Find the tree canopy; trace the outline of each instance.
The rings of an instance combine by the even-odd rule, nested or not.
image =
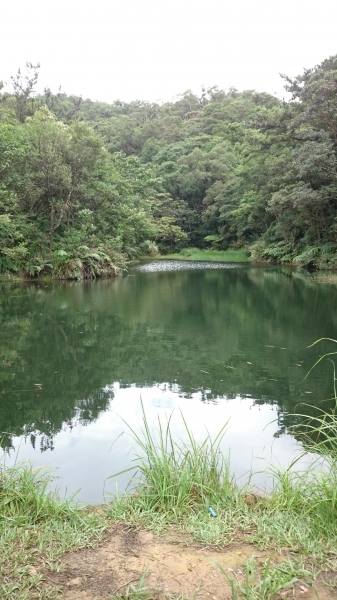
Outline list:
[[[12,93],[2,87],[0,97],[0,272],[25,273],[33,277],[48,273],[61,278],[81,278],[116,274],[129,259],[139,255],[180,249],[185,246],[246,249],[255,260],[266,260],[325,268],[337,267],[337,55],[292,79],[283,75],[286,90],[292,95],[289,101],[282,101],[269,94],[252,91],[202,89],[200,97],[188,90],[175,101],[159,104],[140,101],[105,103],[45,90],[43,94],[35,94],[39,65],[26,64],[27,72],[12,77]]]

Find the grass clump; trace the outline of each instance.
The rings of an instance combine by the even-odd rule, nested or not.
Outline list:
[[[268,600],[278,597],[280,593],[293,588],[294,584],[303,582],[311,579],[310,572],[305,569],[303,565],[295,564],[291,561],[287,561],[277,564],[273,564],[270,559],[264,562],[262,569],[256,564],[255,556],[249,558],[244,567],[244,573],[243,577],[234,576],[229,576],[222,566],[216,563],[218,567],[230,585],[231,593],[231,600],[238,600],[243,597],[249,600]]]
[[[220,449],[220,444],[224,436],[226,423],[213,441],[208,433],[200,444],[196,441],[183,416],[182,417],[186,436],[186,441],[177,442],[173,437],[170,425],[171,416],[164,427],[158,416],[155,423],[155,433],[151,428],[146,416],[142,402],[143,420],[143,426],[142,433],[138,435],[130,426],[129,430],[137,445],[136,455],[133,466],[123,472],[134,471],[134,478],[137,478],[137,486],[134,493],[130,496],[134,509],[140,513],[147,514],[165,515],[166,522],[171,522],[189,514],[200,507],[207,513],[208,507],[217,502],[219,497],[232,501],[233,492],[235,485],[229,470],[229,463],[225,459]],[[118,473],[111,477],[116,477],[122,473]],[[116,502],[111,509],[115,510]]]
[[[30,464],[22,464],[12,468],[0,468],[0,596],[2,600],[22,600],[33,598],[55,598],[59,591],[57,587],[49,584],[45,577],[45,569],[58,570],[58,558],[66,551],[83,547],[96,545],[107,525],[104,515],[90,513],[76,507],[72,500],[62,500],[59,496],[48,491],[48,486],[52,475],[45,469],[33,469]]]
[[[146,569],[141,575],[135,586],[133,582],[129,582],[124,592],[120,592],[124,585],[114,591],[112,595],[110,596],[111,600],[152,600],[155,596],[155,590],[146,585],[146,578],[148,573],[148,569]]]
[[[301,424],[294,428],[294,433],[300,436],[304,446],[309,451],[313,451],[326,459],[330,464],[330,472],[337,464],[337,389],[336,382],[337,382],[335,365],[332,358],[337,355],[336,350],[321,356],[306,375],[306,379],[312,370],[324,359],[328,359],[333,364],[333,396],[331,400],[334,401],[334,405],[330,412],[317,408],[314,416],[309,417],[304,414],[299,415],[303,420]],[[321,338],[309,346],[309,348],[324,340],[337,344],[337,340],[329,338]],[[303,410],[305,410],[306,404],[302,404]]]

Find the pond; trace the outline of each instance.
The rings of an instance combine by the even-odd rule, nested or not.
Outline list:
[[[315,283],[309,273],[285,267],[168,261],[154,261],[137,265],[122,277],[105,281],[54,283],[2,283],[0,289],[0,379],[0,435],[5,464],[12,465],[15,461],[29,459],[35,464],[57,467],[57,478],[53,485],[63,493],[72,494],[79,490],[77,499],[98,504],[118,487],[123,492],[131,474],[107,480],[110,475],[131,465],[134,444],[126,423],[139,432],[141,424],[141,397],[149,421],[154,430],[158,429],[157,415],[164,421],[172,414],[172,429],[175,437],[183,436],[181,410],[192,432],[201,440],[208,430],[213,436],[227,423],[222,448],[226,454],[230,451],[232,470],[243,483],[252,469],[256,484],[263,487],[269,483],[266,471],[271,466],[286,467],[301,451],[300,443],[289,432],[289,427],[300,419],[294,412],[312,413],[315,406],[327,407],[333,391],[332,363],[324,361],[304,378],[321,353],[336,350],[330,341],[308,348],[319,337],[337,338],[337,287]],[[308,459],[307,455],[297,464],[300,468]]]

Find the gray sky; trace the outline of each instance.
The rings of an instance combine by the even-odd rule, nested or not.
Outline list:
[[[337,0],[331,0],[202,0],[17,0],[11,3],[2,0],[0,49],[1,63],[0,79],[5,81],[28,61],[41,63],[40,76],[40,89],[48,85],[55,93],[61,85],[62,91],[104,101],[123,100],[168,100],[188,89],[199,94],[202,84],[224,88],[253,89],[283,95],[283,85],[278,73],[296,75],[336,53]]]

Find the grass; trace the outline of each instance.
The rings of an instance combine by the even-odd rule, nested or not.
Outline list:
[[[182,415],[185,431],[185,441],[179,442],[172,439],[169,418],[165,424],[158,419],[151,428],[143,409],[143,431],[139,436],[130,428],[130,434],[134,437],[137,448],[132,468],[137,472],[137,484],[127,495],[116,499],[108,508],[112,518],[136,527],[145,527],[161,534],[172,523],[199,542],[221,546],[231,543],[248,543],[275,554],[275,547],[279,555],[276,562],[269,561],[258,573],[252,563],[247,566],[246,581],[232,581],[233,598],[276,598],[279,590],[301,583],[310,585],[320,571],[330,565],[332,572],[337,570],[337,458],[330,455],[329,469],[326,469],[326,452],[323,461],[318,460],[304,472],[296,472],[296,459],[286,471],[274,470],[271,474],[274,483],[271,492],[266,495],[249,490],[249,485],[239,488],[231,474],[229,462],[221,454],[219,445],[225,432],[223,427],[214,441],[207,435],[203,441],[197,442]],[[218,517],[212,519],[208,510],[211,505]]]
[[[111,600],[151,600],[155,595],[153,592],[155,591],[146,585],[146,577],[148,572],[147,568],[142,574],[136,584],[137,585],[133,585],[133,583],[127,584],[126,583],[127,587],[124,593],[117,593],[117,589],[111,596]]]
[[[295,460],[288,470],[272,472],[274,484],[271,493],[265,496],[250,492],[248,486],[239,488],[231,474],[229,461],[221,454],[220,443],[225,433],[224,426],[213,441],[207,433],[201,442],[196,441],[182,415],[185,431],[185,441],[178,442],[172,438],[169,418],[164,424],[158,419],[152,428],[143,411],[143,432],[139,436],[131,429],[137,448],[132,469],[137,472],[133,488],[100,511],[78,509],[71,500],[65,500],[47,492],[50,473],[40,469],[35,470],[28,464],[2,470],[0,480],[0,531],[1,535],[0,584],[0,597],[4,600],[26,600],[32,598],[56,598],[60,591],[55,585],[50,585],[45,575],[47,570],[57,571],[60,567],[59,559],[67,551],[96,545],[107,527],[118,520],[136,528],[143,527],[162,534],[172,524],[192,539],[207,545],[249,544],[271,553],[270,559],[261,564],[252,557],[245,566],[243,574],[231,576],[224,572],[231,589],[232,599],[271,600],[281,591],[301,585],[312,585],[319,572],[327,568],[336,575],[337,569],[337,526],[336,494],[337,486],[336,463],[332,462],[330,471],[323,470],[318,463],[304,473],[297,473]],[[126,590],[116,590],[112,596],[116,600],[146,600],[156,596],[155,591],[145,586],[145,574],[137,584],[131,581]],[[217,516],[213,519],[208,510],[211,505]],[[337,586],[337,578],[328,584]],[[251,496],[256,500],[247,502]]]
[[[99,514],[78,509],[71,500],[64,500],[54,494],[49,493],[46,489],[52,475],[44,469],[33,469],[28,463],[11,468],[1,468],[0,473],[0,595],[2,600],[25,600],[29,598],[41,598],[46,599],[58,597],[59,589],[49,584],[42,572],[46,569],[57,570],[59,557],[67,551],[96,545],[107,525],[105,517]]]
[[[335,364],[332,358],[337,355],[337,351],[335,350],[321,356],[310,369],[305,378],[307,378],[313,369],[326,358],[333,364],[333,395],[334,407],[330,413],[317,408],[317,416],[309,418],[305,415],[301,415],[303,419],[303,425],[306,430],[302,436],[304,444],[309,450],[313,449],[317,453],[330,459],[337,462],[337,384],[336,371]],[[337,344],[337,340],[330,338],[321,338],[309,346],[309,348],[323,341],[328,341]],[[303,406],[305,409],[305,403]]]
[[[123,473],[136,470],[141,478],[141,493],[138,498],[145,503],[143,507],[145,511],[156,512],[163,510],[178,515],[187,512],[197,504],[202,503],[206,507],[215,502],[219,494],[226,494],[227,488],[232,489],[234,483],[230,477],[226,462],[220,450],[220,444],[225,432],[225,424],[213,441],[208,434],[201,444],[197,443],[188,427],[181,413],[186,435],[186,442],[179,443],[173,439],[170,427],[170,417],[164,427],[159,418],[156,421],[156,438],[150,428],[142,403],[143,419],[143,431],[139,436],[133,429],[129,428],[138,448],[133,466]],[[116,477],[122,473],[117,473],[112,477]]]
[[[301,564],[295,564],[291,561],[285,561],[276,565],[272,564],[270,558],[265,562],[261,570],[257,564],[253,555],[245,564],[244,578],[232,577],[220,566],[216,563],[218,567],[230,585],[232,600],[236,600],[240,598],[245,598],[248,600],[267,600],[274,598],[282,592],[292,589],[295,583],[301,584],[306,580],[311,579],[310,573]],[[302,585],[302,589],[306,590],[305,586]]]
[[[197,261],[220,262],[231,262],[236,263],[249,262],[250,260],[249,256],[242,250],[204,250],[196,248],[185,248],[178,253],[166,254],[168,255],[150,257],[156,259],[163,259],[190,260]]]

